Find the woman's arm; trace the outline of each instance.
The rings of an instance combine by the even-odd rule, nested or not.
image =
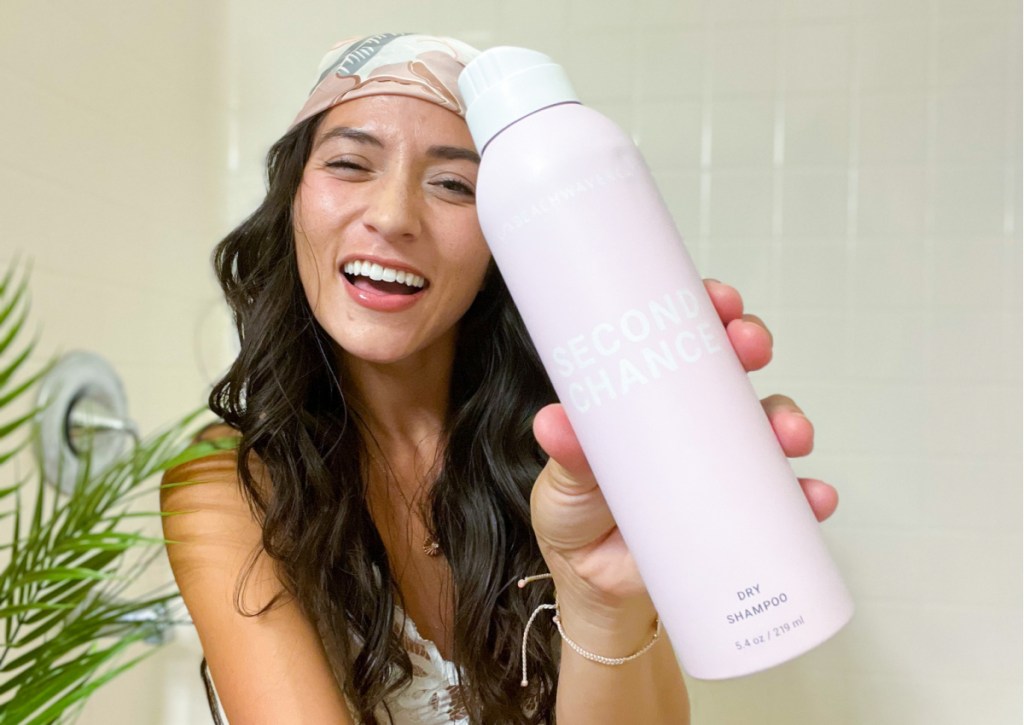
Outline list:
[[[635,722],[640,723],[683,725],[690,722],[688,692],[666,631],[662,630],[655,645],[643,655],[623,665],[612,667],[585,659],[563,641],[556,712],[557,721],[562,725]],[[567,635],[587,651],[609,657],[623,657],[635,653],[650,641],[654,633],[655,610],[648,600],[601,611],[585,600],[576,602],[563,582],[559,591],[561,619]]]
[[[174,514],[163,518],[168,554],[174,575],[199,635],[224,711],[232,725],[323,723],[349,725],[353,722],[341,690],[334,678],[317,630],[294,600],[285,595],[283,603],[259,616],[245,616],[236,609],[235,591],[238,580],[261,541],[261,526],[254,520],[237,484],[236,451],[225,451],[180,466],[165,473],[164,483],[198,482],[162,489],[161,510]],[[245,611],[256,612],[283,588],[272,561],[263,553],[254,565],[241,598]],[[204,438],[216,437],[219,431],[209,431]],[[232,429],[221,427],[220,436]]]
[[[534,429],[538,441],[551,457],[533,489],[531,503],[534,529],[557,591],[561,622],[566,635],[586,651],[612,659],[633,655],[650,641],[655,631],[655,609],[564,412],[558,404],[544,408],[535,418]],[[689,704],[686,686],[665,631],[649,651],[624,665],[610,666],[585,659],[563,640],[555,717],[560,725],[637,723],[684,725],[689,722]]]

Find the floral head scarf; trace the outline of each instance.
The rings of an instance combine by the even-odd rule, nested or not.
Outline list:
[[[480,51],[456,39],[415,34],[379,34],[361,38],[349,38],[334,45],[321,61],[316,82],[306,102],[292,123],[291,128],[311,117],[344,101],[372,95],[405,95],[433,102],[461,116],[465,116],[465,105],[458,88],[457,80],[460,72]]]

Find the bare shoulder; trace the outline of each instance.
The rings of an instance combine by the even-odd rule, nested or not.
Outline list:
[[[212,545],[251,552],[261,542],[261,527],[253,516],[239,486],[237,467],[237,452],[233,449],[225,449],[166,470],[163,478],[161,492],[161,506],[165,536],[168,540],[168,553],[178,575],[178,565],[187,562]],[[239,433],[226,425],[205,428],[195,440],[211,440]],[[207,563],[212,563],[205,550],[203,557]]]
[[[210,546],[216,546],[222,558],[231,550],[233,560],[241,556],[242,560],[232,563],[241,565],[249,554],[260,545],[262,534],[260,525],[253,515],[240,487],[237,468],[237,453],[235,449],[225,449],[180,465],[165,472],[161,492],[161,505],[165,537],[169,540],[168,553],[177,576],[179,564],[212,564]],[[239,433],[225,425],[205,429],[196,440],[211,440]]]
[[[164,475],[161,504],[168,555],[175,578],[197,630],[223,706],[230,722],[255,723],[286,723],[317,722],[347,724],[352,722],[343,696],[333,674],[317,630],[285,588],[274,562],[262,551],[262,530],[238,484],[237,451],[229,448],[168,470]],[[209,440],[239,434],[231,428],[223,425],[204,430],[198,438]],[[255,614],[279,594],[279,603],[260,615]],[[258,461],[249,464],[255,476],[265,475]]]

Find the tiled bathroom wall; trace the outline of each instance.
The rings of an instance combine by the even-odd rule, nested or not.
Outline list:
[[[695,724],[941,725],[1021,722],[1021,307],[1021,5],[1007,0],[556,0],[341,3],[184,2],[167,6],[47,1],[0,4],[0,128],[8,141],[0,146],[0,260],[16,249],[34,250],[36,310],[51,346],[96,348],[116,361],[146,426],[168,420],[202,395],[232,350],[224,317],[218,312],[205,258],[217,236],[251,210],[262,193],[262,157],[300,106],[323,50],[344,35],[407,29],[453,35],[480,47],[515,43],[546,51],[566,66],[582,98],[626,127],[644,152],[701,271],[741,289],[749,311],[762,317],[775,334],[775,361],[752,378],[760,393],[792,395],[817,425],[817,450],[795,470],[837,484],[842,503],[823,531],[858,601],[856,619],[832,641],[793,663],[738,681],[691,684]],[[156,709],[122,722],[186,723],[202,706],[193,651],[183,645],[146,671],[167,670],[162,687],[142,698]],[[126,680],[90,706],[82,722],[114,722],[141,687]]]

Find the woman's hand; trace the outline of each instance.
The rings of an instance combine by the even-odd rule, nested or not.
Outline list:
[[[631,602],[642,607],[647,598],[646,590],[562,407],[556,404],[540,410],[534,420],[534,432],[538,442],[551,458],[534,485],[531,501],[533,527],[560,594],[614,609]],[[706,280],[705,286],[741,363],[748,372],[762,368],[771,360],[773,339],[770,332],[758,317],[743,313],[743,300],[734,288],[714,280]],[[808,455],[813,448],[814,428],[795,402],[783,395],[772,395],[760,401],[785,454],[791,458]],[[836,509],[837,497],[835,489],[820,480],[801,478],[799,482],[818,520],[826,519]]]
[[[731,343],[744,369],[750,372],[764,368],[772,359],[773,338],[763,321],[755,315],[743,314],[743,301],[737,289],[716,280],[705,280],[705,287],[725,328]],[[806,456],[813,450],[814,429],[811,423],[792,399],[783,395],[775,394],[764,398],[761,402],[784,452],[790,458]],[[799,482],[818,520],[823,521],[833,513],[838,503],[838,495],[833,487],[817,479],[799,478]]]

